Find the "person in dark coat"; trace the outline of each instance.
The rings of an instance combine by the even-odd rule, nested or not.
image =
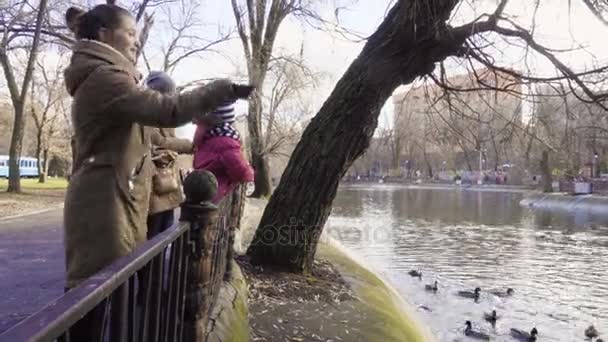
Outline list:
[[[174,209],[178,207],[185,199],[179,174],[179,169],[177,163],[177,154],[192,154],[194,149],[193,144],[190,140],[176,138],[174,129],[170,128],[151,128],[152,132],[152,157],[158,177],[162,172],[166,172],[174,177],[174,188],[165,189],[161,187],[153,180],[148,219],[148,237],[149,239],[164,231],[172,225],[174,221]],[[166,73],[159,71],[155,71],[150,73],[145,82],[146,87],[164,94],[174,94],[176,91],[176,86],[173,80]]]

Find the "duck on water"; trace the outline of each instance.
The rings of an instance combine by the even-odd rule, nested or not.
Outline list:
[[[490,313],[484,313],[484,319],[488,322],[489,322],[493,325],[495,324],[498,319],[497,313],[496,310],[492,310],[492,312]]]
[[[458,291],[457,294],[458,295],[465,298],[471,298],[477,300],[479,299],[481,290],[479,287],[477,287],[473,290],[475,291]]]
[[[494,290],[490,291],[490,293],[498,297],[502,297],[501,298],[512,296],[514,293],[514,289],[510,288],[507,288],[506,291],[496,290]]]
[[[433,292],[437,292],[438,288],[438,282],[435,280],[433,284],[426,284],[425,286],[425,290],[428,291]]]
[[[599,337],[599,333],[595,327],[594,325],[590,325],[585,331],[584,333],[587,338],[589,339],[593,339]]]
[[[412,270],[408,272],[409,275],[413,277],[419,277],[417,278],[422,279],[422,272],[420,271]]]
[[[473,330],[471,321],[466,321],[465,324],[465,328],[464,332],[465,336],[475,339],[480,340],[486,341],[490,341],[490,336],[487,334],[474,330]]]
[[[529,333],[512,327],[511,332],[511,336],[517,340],[519,341],[526,342],[534,342],[537,340],[538,330],[534,327]]]

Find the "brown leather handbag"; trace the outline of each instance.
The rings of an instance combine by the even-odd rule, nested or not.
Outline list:
[[[180,185],[173,166],[177,158],[177,153],[166,149],[155,148],[152,159],[155,165],[156,171],[152,181],[153,191],[156,195],[163,195],[178,190]]]

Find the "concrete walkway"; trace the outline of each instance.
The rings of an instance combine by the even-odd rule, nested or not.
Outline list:
[[[9,219],[0,220],[0,334],[29,315],[41,309],[44,305],[62,294],[64,285],[65,271],[64,261],[62,220],[63,214],[62,208],[46,212]]]

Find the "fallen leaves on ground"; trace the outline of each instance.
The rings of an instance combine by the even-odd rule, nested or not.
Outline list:
[[[331,264],[324,260],[315,260],[311,276],[280,272],[275,272],[250,265],[246,257],[242,257],[238,260],[247,279],[249,292],[249,310],[252,341],[347,341],[353,327],[361,322],[361,315],[349,302],[356,300],[353,291]]]

